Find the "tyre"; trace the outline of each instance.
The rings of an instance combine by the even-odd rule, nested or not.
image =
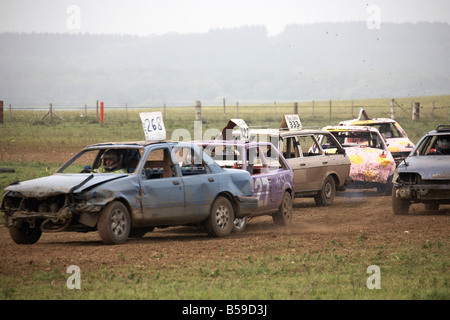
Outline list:
[[[395,215],[404,215],[408,213],[410,205],[410,201],[408,200],[402,199],[398,199],[396,195],[396,191],[395,187],[393,188],[392,189],[392,203],[393,211]]]
[[[17,226],[13,226],[9,228],[10,235],[13,241],[18,244],[34,244],[40,239],[42,232],[39,225],[36,225],[32,228],[29,223],[25,222],[19,222]]]
[[[335,182],[332,176],[328,176],[325,180],[323,184],[321,189],[318,194],[314,196],[315,203],[320,206],[328,206],[332,204],[334,200],[336,191]]]
[[[287,225],[292,223],[292,216],[293,206],[292,197],[290,193],[286,191],[285,191],[283,195],[282,201],[279,208],[278,212],[274,213],[272,217],[273,220],[276,225]]]
[[[220,196],[215,200],[212,206],[210,214],[208,218],[205,222],[205,228],[208,235],[214,237],[221,237],[229,235],[232,231],[235,225],[234,222],[234,210],[232,205],[228,199],[224,197]]]
[[[234,219],[234,226],[233,231],[238,232],[243,232],[245,229],[247,224],[247,220],[245,217],[241,219],[237,218]]]
[[[110,203],[101,211],[97,227],[100,237],[105,244],[120,244],[125,242],[130,232],[131,223],[128,211],[124,204],[118,201],[115,201]]]

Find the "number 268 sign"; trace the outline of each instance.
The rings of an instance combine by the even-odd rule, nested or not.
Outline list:
[[[166,139],[166,132],[163,121],[162,114],[161,112],[144,112],[139,114],[140,116],[146,140],[153,141],[160,141]]]

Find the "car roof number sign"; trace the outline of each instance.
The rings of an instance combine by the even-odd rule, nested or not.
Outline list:
[[[242,140],[249,141],[249,128],[245,121],[242,119],[231,119],[232,122],[239,127]]]
[[[143,127],[145,138],[148,141],[161,141],[166,139],[166,132],[163,121],[162,112],[141,112],[140,116]]]
[[[280,128],[288,128],[288,130],[300,130],[302,127],[301,122],[299,118],[298,114],[292,114],[288,115],[284,115]]]

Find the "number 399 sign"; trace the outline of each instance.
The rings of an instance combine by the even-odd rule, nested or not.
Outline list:
[[[166,133],[161,112],[144,112],[139,114],[140,115],[146,140],[153,141],[160,141],[166,139]]]

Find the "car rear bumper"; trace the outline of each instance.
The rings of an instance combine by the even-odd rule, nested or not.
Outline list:
[[[243,218],[253,212],[258,206],[258,200],[257,198],[248,196],[249,197],[243,196],[235,196],[235,200],[238,205],[239,208],[235,214],[235,218]]]

